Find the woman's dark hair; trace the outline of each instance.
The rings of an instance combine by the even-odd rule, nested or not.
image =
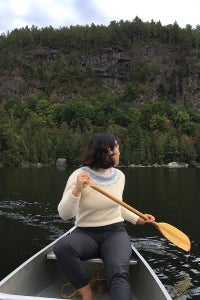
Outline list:
[[[94,169],[98,169],[101,168],[106,169],[114,166],[114,161],[110,152],[111,151],[113,151],[116,146],[116,141],[118,144],[118,138],[111,134],[95,134],[89,143],[88,147],[85,153],[82,161],[82,165],[84,166],[88,166]]]

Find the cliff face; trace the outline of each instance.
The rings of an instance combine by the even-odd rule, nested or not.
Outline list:
[[[148,101],[152,100],[156,100],[161,97],[166,97],[175,103],[190,104],[200,109],[200,50],[196,49],[180,53],[175,47],[171,47],[160,44],[151,45],[130,45],[129,50],[118,47],[108,48],[99,50],[90,54],[84,55],[83,51],[79,53],[66,53],[65,51],[49,49],[34,49],[21,52],[12,52],[8,58],[8,67],[1,70],[0,79],[0,101],[6,100],[13,96],[20,96],[24,102],[30,96],[41,92],[45,93],[50,97],[56,98],[57,101],[64,102],[70,97],[74,95],[88,95],[95,94],[96,88],[109,91],[114,94],[133,102],[135,106],[139,106]]]

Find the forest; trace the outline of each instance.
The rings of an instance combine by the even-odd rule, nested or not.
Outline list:
[[[68,166],[76,166],[81,164],[81,156],[89,140],[94,133],[107,132],[117,135],[120,141],[121,165],[128,166],[132,164],[152,165],[157,164],[162,165],[173,161],[186,163],[197,167],[200,163],[200,110],[187,101],[183,103],[172,101],[171,94],[164,90],[156,99],[150,98],[139,106],[137,101],[145,89],[145,83],[150,75],[150,71],[143,60],[138,61],[134,68],[128,68],[128,76],[124,82],[123,93],[113,93],[112,89],[102,85],[102,79],[88,65],[84,70],[80,63],[82,57],[109,47],[122,47],[128,51],[136,43],[142,45],[162,44],[166,47],[174,46],[180,58],[187,57],[187,66],[193,64],[198,67],[200,55],[200,25],[193,30],[189,24],[183,29],[176,23],[164,27],[158,22],[143,22],[137,17],[132,21],[111,22],[109,26],[99,26],[93,24],[89,26],[74,26],[55,29],[51,27],[40,29],[36,27],[16,29],[9,33],[0,35],[0,77],[14,71],[27,81],[23,89],[16,91],[8,97],[1,97],[0,106],[0,165],[19,166],[28,163],[50,165],[55,165],[57,158],[65,158]],[[37,49],[51,49],[51,51],[61,51],[68,54],[68,61],[55,58],[51,60],[33,59],[29,52]],[[27,84],[37,80],[42,81],[42,88],[34,93],[26,95]],[[55,87],[68,95],[66,101],[51,94],[51,89]],[[186,67],[183,72],[190,72]]]
[[[82,153],[92,135],[99,132],[109,132],[117,135],[120,140],[121,161],[121,165],[140,164],[146,165],[151,164],[161,164],[168,163],[172,161],[189,163],[194,165],[200,162],[200,113],[195,109],[191,107],[184,107],[173,104],[164,99],[156,103],[150,102],[139,109],[134,108],[130,103],[120,101],[112,96],[102,95],[91,101],[84,99],[73,98],[64,103],[51,102],[42,95],[34,96],[28,99],[26,103],[22,103],[19,98],[14,98],[6,101],[0,105],[0,162],[7,165],[20,165],[27,162],[47,164],[55,165],[57,158],[65,158],[68,165],[79,165]]]

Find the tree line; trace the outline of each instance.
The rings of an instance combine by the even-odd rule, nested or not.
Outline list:
[[[108,26],[91,24],[92,25],[63,27],[55,29],[51,26],[40,29],[33,25],[30,29],[28,26],[19,29],[15,29],[10,32],[1,34],[0,39],[0,49],[11,48],[13,49],[18,48],[33,48],[38,45],[55,49],[80,50],[83,52],[88,52],[111,46],[119,46],[127,48],[134,42],[139,41],[142,43],[156,42],[171,45],[177,45],[178,48],[185,51],[193,47],[198,48],[200,44],[200,26],[199,24],[194,28],[188,23],[185,28],[180,28],[177,22],[164,26],[160,22],[143,22],[139,17],[135,17],[133,21],[126,21],[122,20],[118,22],[112,21]]]
[[[151,164],[163,164],[173,161],[189,163],[194,165],[200,163],[200,115],[199,111],[192,107],[187,107],[171,103],[166,99],[161,99],[157,102],[151,101],[140,108],[135,108],[130,102],[123,102],[115,96],[103,93],[97,97],[90,99],[73,97],[65,103],[60,103],[48,98],[41,94],[29,97],[25,103],[18,97],[14,97],[0,104],[0,164],[19,166],[27,162],[49,164],[53,166],[58,158],[65,158],[69,166],[79,165],[81,160],[81,155],[86,147],[89,140],[94,133],[105,132],[116,134],[120,138],[121,165],[140,164],[146,165]]]

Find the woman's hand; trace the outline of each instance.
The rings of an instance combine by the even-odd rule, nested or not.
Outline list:
[[[145,217],[146,215],[148,219],[144,220],[143,218],[139,217],[138,221],[137,219],[137,224],[142,225],[146,224],[147,223],[151,223],[155,221],[155,217],[149,214],[145,214]]]
[[[89,183],[90,175],[90,173],[88,172],[84,172],[80,174],[77,177],[76,185],[75,186],[72,192],[72,194],[76,197],[80,196],[80,192],[81,193],[83,188]]]

